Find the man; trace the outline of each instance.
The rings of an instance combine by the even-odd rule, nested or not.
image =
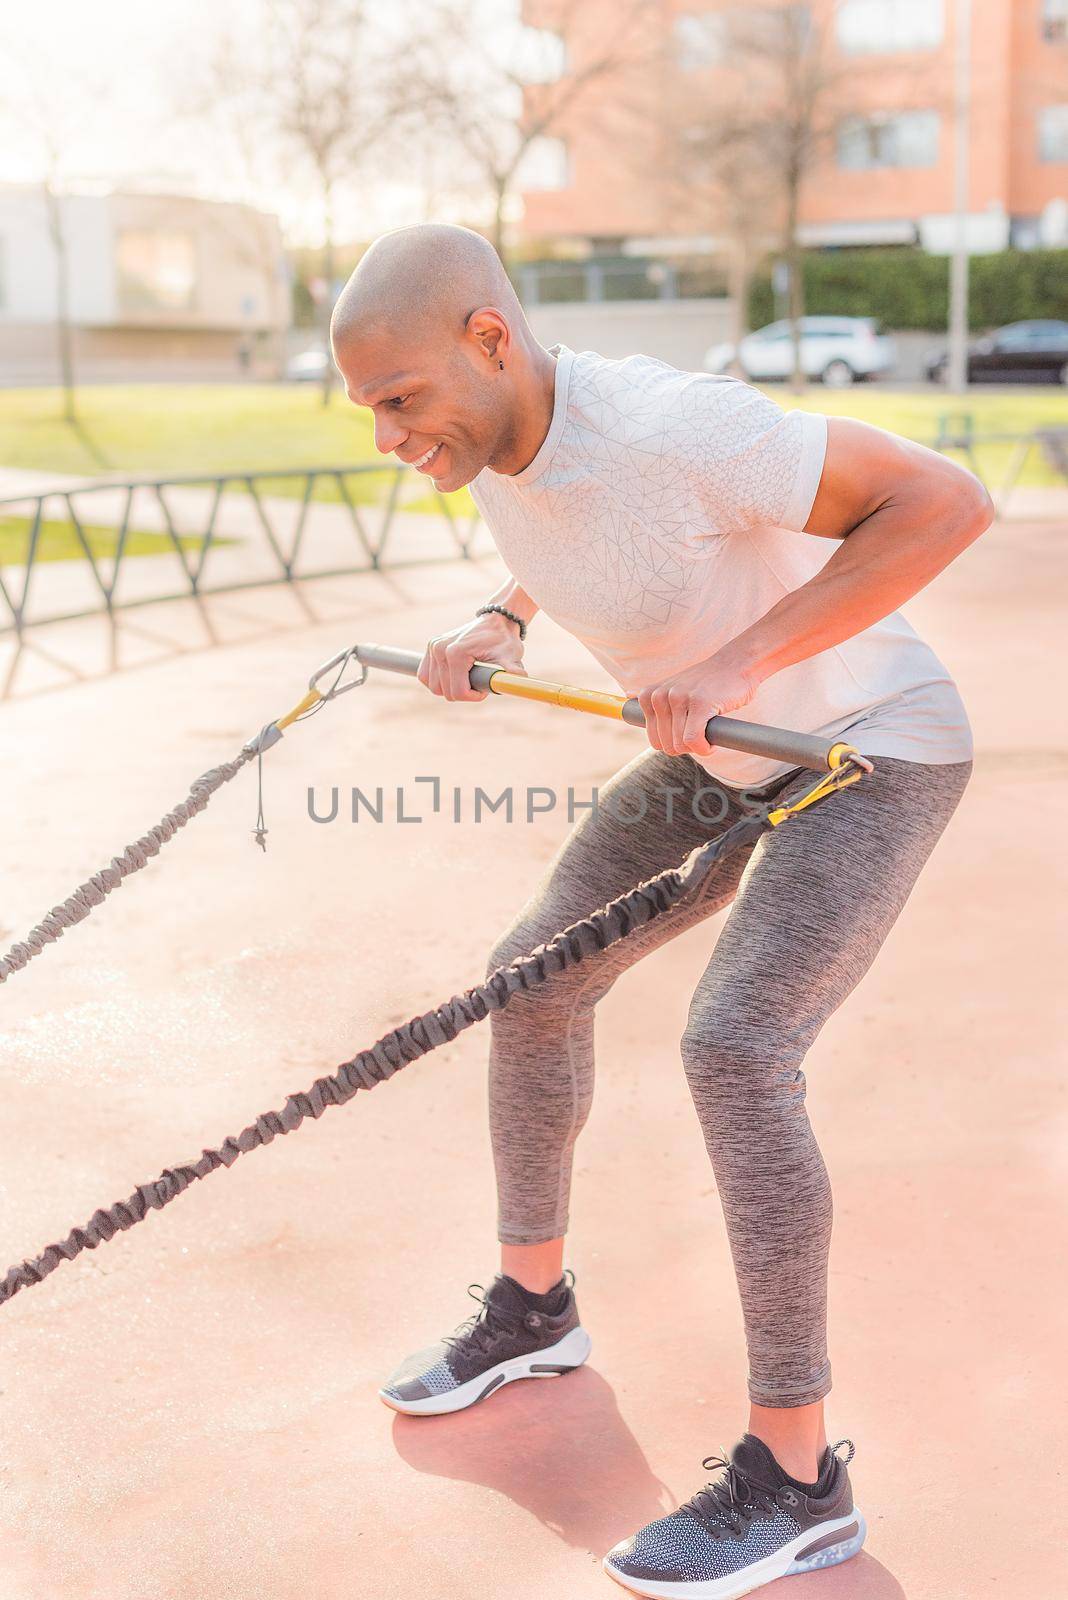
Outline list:
[[[826,1280],[832,1209],[826,1172],[805,1111],[804,1055],[821,1028],[867,970],[968,783],[972,750],[967,716],[948,672],[896,611],[991,524],[991,501],[973,476],[932,451],[859,422],[781,409],[745,382],[679,371],[642,355],[619,361],[538,344],[493,249],[469,230],[427,225],[384,235],[366,254],[339,299],[333,318],[333,351],[351,400],[374,411],[376,448],[418,468],[446,492],[468,485],[511,575],[478,614],[430,640],[418,673],[426,687],[449,700],[485,699],[468,681],[476,660],[522,672],[522,639],[539,608],[576,636],[645,710],[649,745],[610,780],[595,811],[577,824],[488,962],[491,969],[529,950],[773,797],[790,797],[812,779],[797,768],[709,746],[703,732],[709,717],[744,707],[749,720],[846,738],[875,763],[871,776],[728,859],[693,899],[493,1016],[490,1058],[490,1121],[498,1189],[501,1267],[475,1318],[401,1366],[380,1392],[387,1403],[414,1415],[459,1410],[518,1377],[560,1374],[582,1363],[590,1347],[563,1264],[572,1150],[589,1108],[593,1077],[593,1008],[619,975],[645,953],[734,902],[691,1006],[681,1054],[720,1193],[744,1315],[749,1363],[748,1427],[715,1478],[683,1507],[614,1547],[605,1568],[637,1594],[727,1600],[784,1574],[848,1559],[865,1537],[842,1457],[827,1446],[823,1403],[832,1383],[826,1345]],[[709,821],[709,790],[723,801]]]

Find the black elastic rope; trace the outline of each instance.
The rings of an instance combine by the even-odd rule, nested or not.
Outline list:
[[[217,789],[227,782],[252,758],[256,741],[250,741],[233,761],[224,762],[202,774],[191,786],[189,794],[144,835],[87,880],[61,904],[55,906],[29,934],[0,958],[0,983],[22,968],[48,944],[59,939],[67,929],[82,920],[131,874],[145,867],[167,842],[196,815],[202,812]]]
[[[84,1228],[74,1228],[65,1239],[47,1247],[41,1254],[9,1269],[0,1288],[0,1305],[24,1288],[38,1283],[65,1260],[71,1260],[85,1249],[93,1249],[171,1202],[195,1181],[235,1162],[239,1156],[294,1130],[308,1117],[318,1119],[329,1107],[346,1104],[360,1089],[369,1089],[495,1011],[503,1009],[517,992],[531,990],[588,957],[597,954],[664,913],[692,893],[715,864],[741,846],[755,842],[771,824],[760,814],[743,818],[716,839],[695,848],[679,867],[665,870],[561,931],[546,943],[494,971],[483,983],[398,1027],[329,1075],[317,1079],[309,1091],[290,1095],[281,1111],[268,1111],[216,1149],[204,1149],[199,1160],[163,1171],[155,1181],[140,1185],[127,1199],[95,1212]]]

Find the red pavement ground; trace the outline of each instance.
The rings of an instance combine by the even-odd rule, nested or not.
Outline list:
[[[570,1260],[594,1350],[589,1366],[562,1381],[518,1384],[456,1418],[400,1418],[376,1399],[377,1383],[402,1355],[452,1327],[472,1309],[463,1291],[496,1269],[492,1168],[485,1126],[485,1028],[471,1030],[378,1089],[243,1160],[2,1308],[0,1600],[452,1600],[581,1600],[618,1594],[598,1565],[604,1549],[700,1486],[702,1457],[732,1445],[746,1423],[742,1329],[719,1206],[676,1050],[690,995],[715,935],[707,924],[638,965],[600,1007],[598,1100],[579,1147]],[[1062,806],[1066,759],[1063,711],[1063,528],[995,528],[908,610],[958,676],[977,730],[976,778],[872,972],[822,1035],[807,1062],[808,1104],[835,1185],[829,1436],[856,1440],[852,1479],[871,1532],[856,1561],[764,1591],[796,1600],[1048,1600],[1065,1592],[1064,1393],[1063,1181],[1065,1160]],[[0,992],[0,1268],[35,1251],[166,1166],[196,1155],[405,1018],[480,979],[489,942],[521,901],[568,826],[560,808],[529,823],[434,818],[415,776],[437,774],[463,792],[549,784],[580,799],[639,746],[634,729],[511,701],[446,707],[414,683],[385,676],[292,731],[265,761],[268,853],[254,848],[255,771],[245,771],[153,863]],[[33,632],[21,655],[0,645],[0,749],[4,781],[2,949],[186,792],[190,780],[292,704],[316,663],[359,637],[416,648],[494,587],[493,560],[183,603]],[[527,647],[532,672],[608,687],[577,644],[539,618]],[[344,820],[348,786],[400,785],[422,824]],[[341,820],[317,827],[305,812],[307,786],[343,788]]]

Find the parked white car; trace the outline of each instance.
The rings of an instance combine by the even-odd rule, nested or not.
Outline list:
[[[285,377],[287,381],[300,382],[322,382],[328,369],[333,370],[333,364],[330,357],[320,349],[310,349],[291,357],[286,364]]]
[[[876,319],[809,316],[801,319],[801,366],[806,377],[820,379],[830,387],[846,387],[859,379],[866,379],[891,372],[897,358],[893,339],[883,334]],[[725,343],[712,346],[705,354],[704,369],[716,373],[726,372],[736,361],[746,379],[757,382],[787,380],[792,372],[793,356],[789,321],[783,319],[745,336],[739,347]]]

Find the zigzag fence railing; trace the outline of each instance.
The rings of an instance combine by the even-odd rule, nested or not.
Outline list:
[[[463,515],[427,480],[410,468],[367,465],[128,479],[106,478],[0,497],[0,530],[11,521],[27,527],[24,560],[0,567],[0,634],[21,634],[32,625],[80,618],[175,599],[226,593],[267,584],[368,572],[451,559],[469,560],[480,523],[477,515]],[[42,556],[42,536],[54,520],[69,528],[91,576],[96,602],[73,609],[28,608],[31,597],[40,592],[39,571],[54,564]],[[182,586],[120,598],[123,574],[138,556],[129,554],[131,537],[147,531],[163,539],[161,549],[177,557]],[[433,495],[437,508],[419,512],[419,523],[432,529],[437,520],[447,538],[440,555],[423,547],[415,554],[385,556],[407,481],[419,483],[421,496]],[[206,570],[210,555],[221,546],[247,542],[249,512],[275,570],[214,581]],[[354,541],[354,561],[324,566],[301,565],[310,521],[327,509],[335,516],[335,534],[344,522]],[[377,503],[362,501],[353,483],[368,476],[384,482]],[[115,537],[106,554],[94,549],[93,531],[98,524]],[[245,531],[227,528],[226,503],[241,506]],[[336,499],[316,498],[317,487],[325,482],[336,492]],[[113,500],[94,521],[93,499]],[[293,484],[294,493],[278,495],[279,483]],[[138,520],[156,524],[150,528],[138,528]],[[174,502],[183,498],[181,514]],[[287,538],[283,524],[292,522]],[[198,502],[191,510],[192,490]]]
[[[963,456],[968,465],[991,495],[999,516],[1007,520],[1010,504],[1020,487],[1020,479],[1034,452],[1041,451],[1046,463],[1068,488],[1068,426],[1038,428],[1026,433],[1000,432],[979,433],[975,431],[972,413],[962,411],[945,413],[940,419],[936,436],[925,443],[941,453]],[[999,482],[994,482],[984,470],[980,455],[981,448],[991,445],[1012,447],[1006,469]]]
[[[405,481],[417,477],[412,468],[367,465],[117,480],[108,478],[0,498],[0,525],[17,516],[26,521],[28,532],[24,561],[0,567],[0,634],[21,634],[34,623],[64,621],[156,602],[315,578],[381,570]],[[1041,450],[1048,464],[1068,485],[1068,428],[1040,428],[1028,433],[977,433],[968,413],[946,413],[930,447],[963,457],[993,496],[999,515],[1004,517],[1034,450]],[[42,531],[54,506],[61,507],[61,520],[71,528],[100,598],[91,606],[28,615],[28,604],[37,570],[48,564],[40,556]],[[156,509],[151,518],[180,564],[184,587],[176,591],[145,593],[125,600],[116,597],[126,562],[136,506],[144,495]],[[212,550],[235,537],[217,527],[229,490],[252,515],[277,570],[218,582],[206,581],[205,569]],[[339,566],[300,568],[300,561],[310,517],[327,506],[345,513],[361,559]],[[419,514],[430,523],[437,514],[450,538],[442,556],[423,552],[389,560],[393,568],[441,559],[469,559],[480,524],[477,515],[462,515],[424,478],[421,491],[435,496],[437,511]],[[93,552],[84,502],[93,496],[122,496],[121,508],[107,517],[115,536],[114,549],[105,556]],[[172,491],[210,491],[207,510],[200,527],[178,527]],[[1013,446],[1003,481],[993,485],[983,474],[980,452],[986,445]],[[352,493],[352,482],[366,476],[390,480],[378,506],[369,506]],[[282,507],[297,508],[288,550],[284,547],[281,519]],[[297,492],[291,496],[264,493],[264,486],[293,482]],[[323,480],[335,486],[337,500],[316,499],[316,487]],[[372,532],[372,511],[378,511],[377,536]]]

